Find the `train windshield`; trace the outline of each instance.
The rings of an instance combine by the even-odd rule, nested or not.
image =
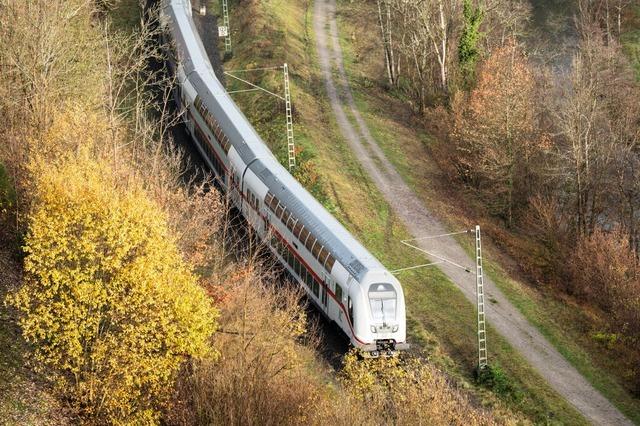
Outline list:
[[[379,322],[386,323],[395,320],[396,316],[396,305],[397,297],[396,292],[392,285],[387,283],[378,283],[370,286],[368,294],[372,315],[375,322]]]

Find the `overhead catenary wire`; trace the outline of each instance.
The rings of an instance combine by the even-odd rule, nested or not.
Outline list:
[[[401,272],[440,264],[447,263],[464,270],[465,272],[470,273],[472,269],[459,264],[436,254],[423,249],[412,244],[410,242],[439,238],[456,235],[471,233],[475,231],[471,229],[442,234],[426,236],[403,240],[400,241],[402,244],[419,251],[439,260],[440,261],[397,269],[389,272],[393,274]]]
[[[443,263],[442,261],[438,262],[435,262],[424,264],[408,267],[398,269],[390,271],[392,275],[393,274],[396,274],[400,272],[416,269],[424,267],[432,266],[437,265]]]
[[[254,92],[259,90],[261,89],[253,88],[251,89],[237,90],[225,92],[228,94],[242,93],[249,92]]]
[[[279,95],[261,87],[248,81],[229,73],[230,72],[224,72],[224,74],[230,77],[249,85],[250,86],[255,88],[255,89],[263,91],[274,96],[279,99],[285,101],[285,98]]]
[[[448,263],[459,268],[464,270],[465,272],[470,273],[471,269],[443,257],[435,254],[433,253],[411,244],[405,241],[401,241],[401,243],[407,246],[417,250],[437,259],[438,259],[445,263]]]
[[[468,230],[454,232],[443,234],[438,235],[421,237],[410,239],[402,240],[401,242],[403,243],[411,241],[416,241],[428,239],[433,239],[443,237],[469,233],[473,232],[474,231],[470,229]]]
[[[280,65],[282,66],[265,67],[259,68],[252,68],[241,70],[230,70],[226,72],[228,73],[242,73],[256,71],[278,70],[285,68],[283,67],[285,66]]]

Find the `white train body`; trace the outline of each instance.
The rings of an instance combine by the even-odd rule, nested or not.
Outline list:
[[[192,19],[190,2],[186,0],[163,0],[160,20],[173,48],[170,66],[179,78],[174,98],[185,111],[185,122],[197,148],[224,190],[255,231],[267,244],[283,265],[299,283],[319,310],[342,329],[354,346],[373,356],[407,348],[404,292],[398,280],[353,237],[322,205],[301,186],[277,160],[216,78]]]

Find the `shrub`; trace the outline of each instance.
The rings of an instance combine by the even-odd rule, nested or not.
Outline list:
[[[571,289],[575,295],[598,306],[610,315],[611,324],[615,328],[612,332],[624,334],[636,348],[640,348],[640,275],[640,265],[636,256],[630,245],[628,237],[623,231],[619,230],[608,232],[598,229],[592,235],[580,238],[572,255],[569,267],[571,274]]]
[[[19,321],[25,339],[33,345],[35,362],[51,370],[57,387],[86,420],[102,423],[152,423],[158,420],[158,408],[162,406],[179,367],[186,358],[212,355],[207,341],[215,329],[216,313],[193,274],[183,261],[167,228],[165,216],[132,178],[127,185],[117,182],[110,167],[81,154],[62,163],[35,166],[34,200],[28,220],[29,226],[25,242],[25,277],[23,286],[8,299],[21,314]]]
[[[613,314],[624,322],[637,322],[640,314],[640,268],[635,254],[630,246],[628,238],[624,232],[617,230],[609,233],[598,228],[592,235],[579,238],[572,255],[569,267],[571,274],[571,290],[576,296],[595,304],[605,311]]]
[[[196,361],[183,375],[177,400],[189,401],[182,410],[171,410],[170,424],[209,424],[278,425],[307,423],[309,414],[313,412],[314,400],[320,396],[306,368],[305,353],[300,341],[307,329],[306,313],[300,299],[299,291],[286,286],[273,286],[274,277],[267,276],[251,265],[236,265],[235,269],[219,287],[216,292],[219,296],[221,313],[220,321],[221,331],[214,337],[214,344],[220,355],[219,359]]]
[[[376,423],[383,424],[440,424],[459,425],[494,424],[495,420],[489,415],[473,407],[469,401],[447,383],[445,376],[434,367],[422,360],[407,356],[403,359],[398,357],[360,360],[354,351],[345,356],[341,380],[347,390],[353,397],[362,402],[369,411],[378,415]]]
[[[499,365],[487,365],[486,367],[478,371],[477,372],[477,381],[497,394],[504,396],[510,395],[516,399],[521,399],[521,396],[512,385],[508,377]]]

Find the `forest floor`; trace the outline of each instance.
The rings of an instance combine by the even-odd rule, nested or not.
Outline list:
[[[21,276],[21,269],[19,261],[15,259],[11,249],[6,247],[7,241],[0,236],[0,303],[0,425],[4,426],[15,425],[65,425],[70,423],[63,407],[45,381],[41,374],[36,373],[27,360],[28,346],[22,338],[13,312],[5,303],[6,295],[20,284]]]
[[[335,0],[316,0],[315,5],[314,27],[317,40],[318,55],[326,89],[339,127],[360,162],[378,188],[415,238],[431,235],[446,234],[447,230],[433,214],[427,210],[422,202],[402,179],[402,177],[380,149],[359,112],[350,89],[342,57],[337,25]],[[593,387],[545,338],[518,310],[503,294],[491,279],[485,278],[486,299],[492,301],[486,306],[488,320],[538,371],[547,381],[588,419],[596,424],[630,424],[628,419]],[[419,247],[430,253],[430,260],[440,263],[439,267],[460,289],[471,303],[475,303],[475,282],[472,276],[451,262],[473,268],[474,262],[453,237],[445,237],[437,239],[425,239],[415,242]],[[346,111],[353,117],[355,125],[351,123]],[[441,262],[447,258],[450,262]]]

